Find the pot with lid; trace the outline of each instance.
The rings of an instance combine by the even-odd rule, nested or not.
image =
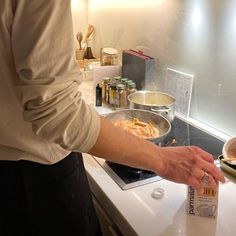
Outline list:
[[[140,109],[152,111],[163,116],[169,120],[171,122],[173,121],[175,116],[174,111],[175,113],[175,107],[174,107],[176,99],[172,96],[168,94],[160,92],[141,90],[143,91],[138,91],[129,95],[128,98],[130,108]]]

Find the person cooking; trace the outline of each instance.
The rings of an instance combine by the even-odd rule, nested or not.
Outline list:
[[[79,86],[81,79],[81,73],[76,62],[73,35],[71,12],[71,4],[69,0],[0,0],[0,111],[0,205],[0,235],[101,235],[100,227],[95,214],[87,181],[81,153],[88,153],[115,162],[152,171],[164,178],[176,182],[191,185],[199,191],[203,191],[202,177],[208,175],[210,187],[216,187],[218,181],[224,182],[224,178],[221,172],[215,167],[212,156],[198,147],[159,147],[152,143],[134,136],[111,124],[107,119],[100,116],[92,106],[87,105],[82,98]]]

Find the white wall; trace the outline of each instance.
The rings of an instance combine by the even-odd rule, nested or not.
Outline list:
[[[236,0],[89,0],[88,17],[88,21],[95,26],[95,32],[93,40],[93,53],[99,55],[100,47],[114,47],[121,51],[128,48],[140,48],[150,55],[156,58],[156,75],[153,79],[156,84],[155,90],[161,90],[165,76],[165,71],[166,67],[170,67],[191,74],[195,76],[192,99],[191,116],[195,119],[206,123],[206,124],[230,135],[236,135],[236,25]]]
[[[80,31],[84,34],[85,34],[87,29],[88,23],[88,0],[71,0],[72,18],[73,22],[73,26],[75,38],[75,46],[78,47],[78,42],[76,38],[76,35],[78,31]]]

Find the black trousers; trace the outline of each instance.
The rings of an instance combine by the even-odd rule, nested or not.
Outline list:
[[[0,236],[10,235],[25,236],[32,235],[45,236],[49,235],[52,236],[96,236],[101,235],[100,227],[95,213],[91,195],[87,180],[81,153],[71,153],[63,160],[53,165],[44,165],[26,161],[0,161]]]

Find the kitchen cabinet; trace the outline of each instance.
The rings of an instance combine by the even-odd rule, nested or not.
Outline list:
[[[92,192],[101,206],[99,214],[103,222],[105,214],[105,224],[113,230],[113,226],[117,227],[124,236],[200,236],[234,236],[236,229],[235,219],[236,217],[236,206],[235,202],[236,190],[236,180],[225,173],[227,180],[225,184],[220,184],[219,189],[218,217],[215,219],[186,215],[186,207],[187,189],[185,185],[179,184],[165,180],[163,180],[126,190],[122,190],[91,155],[84,154],[84,162]],[[155,188],[161,188],[165,190],[165,196],[161,199],[154,199],[151,195]]]
[[[94,195],[93,197],[93,201],[96,212],[99,219],[99,220],[103,234],[103,236],[121,236],[123,235],[119,230],[118,228],[114,223],[110,217],[105,211],[101,205],[98,201]]]

